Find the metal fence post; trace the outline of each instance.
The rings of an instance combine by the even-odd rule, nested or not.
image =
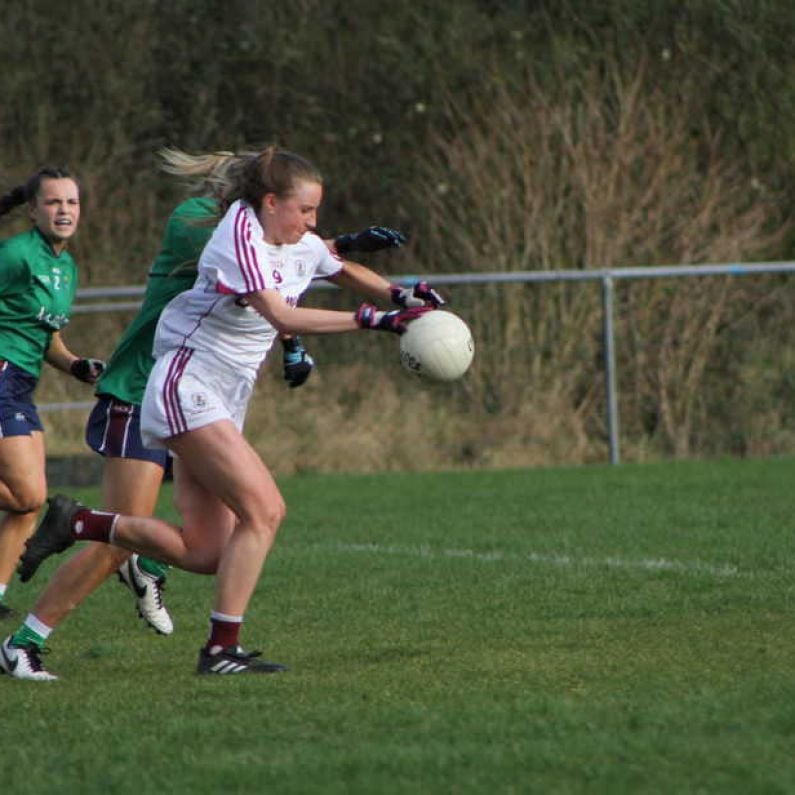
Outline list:
[[[613,313],[613,278],[608,274],[602,278],[603,341],[603,348],[607,422],[610,464],[620,464],[619,433],[619,421],[616,388],[616,376]]]

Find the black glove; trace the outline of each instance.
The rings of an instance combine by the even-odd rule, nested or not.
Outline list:
[[[348,233],[338,236],[333,243],[337,253],[341,255],[352,251],[371,252],[391,248],[398,248],[406,242],[406,238],[401,232],[387,227],[377,226],[372,226],[367,229],[356,233]]]
[[[390,311],[379,310],[373,305],[364,303],[358,309],[355,316],[357,324],[363,329],[388,331],[398,334],[403,334],[407,329],[407,323],[434,309],[433,307],[422,306]]]
[[[70,373],[79,380],[89,384],[93,384],[97,381],[104,371],[106,366],[104,362],[100,360],[92,358],[80,358],[73,361],[70,367]]]
[[[439,292],[435,289],[426,281],[419,281],[412,285],[404,287],[398,284],[394,284],[390,286],[390,290],[393,303],[405,308],[416,306],[431,306],[435,308],[445,305],[446,301]]]
[[[300,387],[308,378],[314,366],[314,361],[304,347],[300,337],[293,336],[282,340],[283,350],[283,375],[290,388]]]

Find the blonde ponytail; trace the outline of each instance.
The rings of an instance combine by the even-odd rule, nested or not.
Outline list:
[[[209,153],[191,154],[174,147],[164,147],[158,152],[161,170],[173,176],[179,177],[191,192],[199,195],[203,194],[218,199],[223,203],[236,181],[235,173],[246,162],[258,153],[251,151],[239,153],[221,150]]]

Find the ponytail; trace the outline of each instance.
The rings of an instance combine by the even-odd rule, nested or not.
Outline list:
[[[39,192],[42,182],[47,179],[57,179],[68,178],[78,182],[68,169],[61,167],[45,166],[36,172],[24,183],[15,187],[0,197],[0,216],[3,216],[19,205],[34,202]]]
[[[173,147],[165,147],[159,151],[160,169],[171,175],[179,177],[192,193],[209,196],[220,201],[222,205],[226,203],[226,198],[236,182],[235,173],[240,170],[245,162],[257,153],[250,151],[240,152],[220,151],[194,155]]]
[[[182,178],[183,182],[195,193],[203,193],[219,200],[223,210],[236,200],[242,199],[259,211],[264,196],[269,192],[283,197],[293,192],[296,181],[303,180],[323,184],[322,176],[313,164],[299,155],[272,145],[259,152],[247,151],[237,153],[224,151],[194,155],[173,147],[167,147],[159,150],[160,168],[167,173]]]
[[[17,206],[26,203],[25,185],[19,185],[0,197],[0,216],[5,215]]]

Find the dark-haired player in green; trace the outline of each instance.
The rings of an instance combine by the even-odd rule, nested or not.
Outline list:
[[[92,384],[104,366],[97,360],[80,358],[67,349],[60,332],[68,324],[77,284],[77,267],[66,246],[78,228],[80,217],[80,190],[76,179],[64,168],[44,167],[26,181],[0,197],[0,217],[18,206],[26,206],[32,228],[0,242],[0,510],[5,512],[0,525],[0,618],[8,617],[13,611],[4,603],[5,592],[27,538],[31,534],[38,512],[46,498],[45,449],[43,429],[33,398],[44,362]]]

